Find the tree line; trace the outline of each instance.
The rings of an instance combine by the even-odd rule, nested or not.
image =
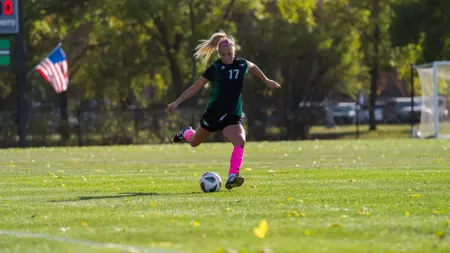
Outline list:
[[[411,64],[446,59],[449,55],[449,25],[450,2],[445,0],[261,0],[82,0],[72,1],[47,0],[43,1],[24,1],[24,20],[26,67],[30,71],[59,41],[68,55],[70,83],[65,104],[37,74],[28,76],[26,90],[27,105],[31,108],[33,100],[49,108],[61,108],[63,126],[61,132],[66,137],[70,134],[67,125],[69,114],[81,108],[86,101],[97,101],[105,110],[113,108],[126,109],[131,105],[135,108],[162,108],[178,96],[201,75],[207,65],[193,59],[193,51],[199,40],[208,38],[215,31],[222,29],[236,38],[238,46],[237,55],[256,63],[268,75],[282,84],[283,89],[271,92],[260,82],[249,77],[244,88],[244,109],[248,119],[248,125],[257,135],[263,136],[265,129],[258,127],[272,121],[282,129],[280,138],[289,139],[305,138],[310,125],[314,123],[315,111],[302,109],[300,105],[319,103],[338,94],[347,94],[353,98],[361,91],[369,96],[372,119],[380,73],[387,72],[397,72],[400,80],[409,78]],[[0,77],[0,111],[15,111],[17,106],[17,89],[12,72],[1,72]],[[201,108],[208,94],[208,89],[186,103],[186,107]],[[371,121],[370,129],[376,129],[375,121]]]

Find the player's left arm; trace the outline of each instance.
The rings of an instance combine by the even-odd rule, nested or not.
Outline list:
[[[257,65],[249,61],[247,61],[248,67],[250,73],[255,76],[259,79],[263,81],[269,88],[279,88],[282,86],[276,82],[272,80],[267,78],[265,74],[261,71]]]

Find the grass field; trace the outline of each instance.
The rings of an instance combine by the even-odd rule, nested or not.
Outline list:
[[[0,150],[0,252],[273,252],[450,252],[450,141],[446,140],[363,140],[247,143],[243,172],[246,182],[241,188],[209,194],[201,193],[198,181],[201,174],[207,171],[216,171],[225,179],[232,145],[226,143],[214,144],[208,143],[194,149],[186,145],[127,146],[79,148],[52,148]],[[257,228],[262,220],[267,221],[269,231]]]
[[[359,125],[359,139],[401,139],[410,138],[411,134],[411,126],[407,124],[395,125],[397,124],[377,124],[377,128],[376,131],[369,131],[369,127],[366,123],[365,125]],[[357,139],[357,127],[354,125],[339,125],[334,128],[326,128],[322,126],[313,126],[310,131],[310,139],[347,139],[352,140]],[[417,128],[420,126],[416,126]]]

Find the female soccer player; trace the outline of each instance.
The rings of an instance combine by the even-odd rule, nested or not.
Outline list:
[[[212,87],[207,105],[206,110],[200,122],[200,126],[195,131],[189,125],[177,133],[174,137],[174,142],[186,141],[193,147],[198,146],[214,132],[220,130],[227,140],[233,144],[234,148],[231,155],[229,173],[225,186],[228,190],[242,185],[244,181],[243,177],[238,174],[243,163],[244,149],[246,140],[244,127],[241,125],[242,107],[242,93],[244,78],[248,71],[260,79],[270,88],[280,88],[280,85],[276,82],[267,78],[261,70],[254,64],[242,58],[235,58],[235,41],[233,37],[229,37],[222,31],[215,33],[207,40],[203,40],[196,48],[196,53],[193,55],[198,59],[203,59],[206,63],[211,56],[217,49],[219,59],[213,62],[206,70],[197,82],[184,91],[178,99],[168,105],[167,111],[172,112],[184,101],[196,94],[207,82],[210,82]]]

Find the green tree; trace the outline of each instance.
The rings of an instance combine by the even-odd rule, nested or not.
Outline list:
[[[401,77],[408,76],[409,64],[415,62],[421,55],[424,44],[424,59],[434,59],[447,56],[446,41],[447,35],[446,24],[440,21],[447,16],[448,2],[441,0],[425,1],[413,0],[373,0],[369,1],[347,0],[226,0],[151,0],[94,0],[71,1],[47,0],[43,1],[24,1],[27,69],[32,69],[60,40],[69,58],[70,87],[67,93],[59,96],[37,75],[31,76],[27,92],[29,101],[33,98],[48,102],[52,107],[59,106],[61,110],[62,125],[61,134],[68,138],[67,113],[78,108],[83,100],[107,101],[110,108],[126,109],[129,103],[136,103],[142,108],[164,108],[166,104],[178,96],[199,77],[207,65],[193,59],[193,51],[199,40],[207,38],[218,29],[224,29],[228,34],[236,35],[238,44],[238,55],[256,63],[272,78],[284,85],[282,90],[272,91],[250,77],[245,88],[245,110],[249,117],[250,139],[269,138],[264,125],[273,124],[279,126],[283,138],[306,138],[309,127],[317,114],[312,108],[304,109],[298,105],[314,105],[339,92],[355,96],[360,89],[368,90],[371,85],[372,103],[376,100],[376,80],[380,71],[398,71]],[[0,78],[1,108],[15,108],[17,93],[12,73],[1,73]],[[208,89],[204,89],[199,96],[188,101],[186,105],[193,107],[204,106],[200,103],[208,94]],[[65,94],[69,103],[63,103]],[[265,103],[260,103],[261,98],[266,99]]]
[[[277,79],[282,83],[284,91],[273,93],[262,86],[252,86],[246,94],[247,104],[257,104],[261,96],[267,96],[270,102],[264,107],[250,106],[247,112],[255,118],[265,118],[260,113],[271,114],[277,108],[284,108],[278,112],[282,115],[282,125],[284,129],[284,138],[306,138],[311,123],[316,112],[309,109],[305,110],[299,110],[299,104],[307,104],[320,103],[333,92],[341,91],[355,93],[359,85],[364,69],[361,64],[363,57],[360,48],[360,37],[355,27],[344,20],[332,18],[337,10],[343,12],[345,5],[345,1],[335,1],[325,2],[319,10],[315,1],[269,1],[267,5],[256,8],[250,12],[242,8],[245,12],[236,14],[238,29],[238,37],[242,47],[242,54],[260,65],[272,78]],[[256,122],[254,126],[255,130],[260,130],[264,122]]]
[[[423,50],[423,55],[420,59],[424,62],[429,62],[443,60],[447,60],[450,56],[450,37],[449,24],[450,2],[445,0],[431,0],[427,1],[421,0],[400,0],[393,7],[396,14],[390,29],[393,45],[398,46],[406,46],[414,43],[422,46]]]

